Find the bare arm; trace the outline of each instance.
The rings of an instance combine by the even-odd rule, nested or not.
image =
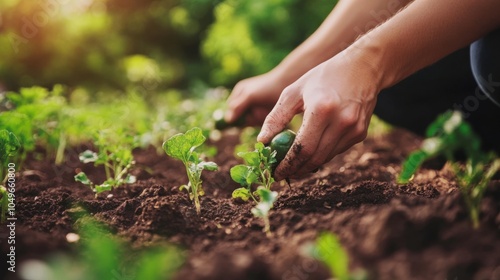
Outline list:
[[[286,57],[277,67],[265,74],[240,81],[234,88],[228,103],[229,107],[226,116],[227,121],[232,122],[245,111],[250,112],[250,124],[261,124],[276,102],[283,89],[295,81],[309,70],[340,52],[350,45],[360,36],[391,17],[412,0],[340,0],[336,6],[317,30],[304,42]]]
[[[454,51],[466,46],[490,32],[500,27],[500,1],[494,0],[483,0],[479,1],[469,0],[442,0],[438,1],[426,0],[417,0],[391,19],[363,37],[346,50],[345,55],[356,57],[358,52],[377,69],[384,75],[380,77],[380,89],[386,88],[393,85],[424,67],[433,63]]]
[[[258,140],[266,143],[284,128],[294,115],[303,112],[304,120],[290,151],[274,173],[277,179],[303,175],[318,167],[365,138],[368,125],[376,103],[377,96],[381,89],[388,87],[459,48],[463,47],[500,26],[500,1],[496,0],[416,0],[403,10],[381,25],[366,34],[342,52],[309,71],[285,89],[281,95],[276,105],[266,118]]]
[[[311,36],[292,52],[273,70],[279,73],[278,75],[286,85],[290,84],[311,69],[342,51],[354,42],[360,36],[381,24],[395,14],[402,8],[408,4],[411,0],[344,0],[340,0],[336,6],[317,30]]]

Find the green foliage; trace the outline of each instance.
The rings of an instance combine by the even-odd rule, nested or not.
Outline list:
[[[205,142],[206,138],[203,134],[200,128],[195,127],[189,130],[185,133],[180,133],[171,137],[163,143],[163,148],[167,155],[182,161],[185,167],[189,182],[187,185],[181,186],[181,189],[187,190],[191,200],[194,200],[197,213],[200,214],[201,208],[199,200],[199,196],[203,196],[204,192],[202,186],[201,174],[203,170],[214,171],[218,169],[217,163],[211,162],[207,162],[203,161],[195,150]]]
[[[309,36],[320,24],[332,9],[337,1],[331,1],[315,0],[311,1],[281,0],[270,1],[266,0],[240,1],[226,0],[215,7],[215,22],[208,31],[208,35],[202,46],[202,52],[215,69],[211,74],[211,81],[217,84],[232,84],[242,78],[266,72],[275,66],[294,48]]]
[[[7,130],[3,129],[0,132],[0,180],[4,181],[3,180],[7,173],[6,171],[9,163],[9,159],[15,156],[21,147],[19,141],[15,135],[11,132]]]
[[[2,185],[0,185],[0,224],[2,224],[5,222],[6,218],[6,214],[8,210],[8,202],[9,204],[8,197],[8,193],[6,188]]]
[[[13,107],[13,111],[4,113],[4,118],[0,116],[0,121],[13,130],[14,133],[19,136],[25,152],[33,151],[35,143],[41,144],[47,148],[50,155],[54,155],[56,159],[56,164],[60,164],[64,158],[64,151],[66,143],[66,137],[64,133],[65,128],[70,125],[65,114],[66,105],[66,101],[62,94],[64,90],[63,86],[57,85],[50,91],[41,87],[22,88],[19,93],[11,92],[7,93],[7,98]]]
[[[367,279],[366,274],[362,271],[357,271],[351,274],[349,267],[349,258],[348,254],[341,244],[337,236],[328,232],[323,232],[318,237],[314,245],[308,249],[308,254],[318,260],[324,263],[330,270],[332,276],[339,280],[360,280]]]
[[[97,134],[94,144],[96,145],[98,152],[87,150],[80,154],[79,158],[82,163],[89,163],[93,162],[95,166],[104,166],[106,175],[106,179],[102,184],[96,185],[90,180],[84,172],[80,172],[75,176],[75,180],[89,186],[97,194],[104,191],[108,191],[123,184],[130,184],[136,181],[136,177],[128,173],[135,163],[133,158],[132,151],[137,145],[136,139],[125,132],[121,130],[117,131],[103,130]]]
[[[271,147],[266,147],[261,142],[255,144],[255,150],[247,152],[239,152],[238,155],[244,160],[245,164],[233,166],[230,171],[231,178],[236,182],[243,186],[243,188],[236,189],[233,193],[233,198],[240,198],[246,201],[250,198],[257,202],[257,201],[250,191],[253,184],[258,184],[269,190],[274,180],[272,176],[272,167],[276,161],[275,157],[277,152],[271,151]]]
[[[479,217],[480,203],[489,182],[494,175],[500,168],[500,161],[494,153],[486,153],[481,150],[480,138],[475,134],[469,124],[464,121],[460,112],[456,111],[453,112],[449,111],[437,118],[428,128],[426,134],[428,138],[423,141],[420,149],[411,153],[408,158],[403,164],[402,170],[398,179],[398,183],[407,183],[425,160],[442,155],[448,160],[457,178],[460,190],[463,198],[469,211],[469,214],[475,228],[479,227]],[[461,152],[465,153],[467,159],[464,166],[454,158],[456,152]]]
[[[8,166],[14,156],[16,156],[18,151],[20,148],[20,144],[16,136],[11,132],[7,130],[3,129],[0,132],[0,223],[4,222],[6,218],[6,213],[8,209],[8,196],[7,189],[3,185],[7,178],[8,170]]]
[[[261,186],[257,189],[256,193],[259,198],[259,203],[254,207],[250,210],[255,217],[262,218],[264,221],[265,227],[264,225],[263,231],[269,236],[271,232],[270,231],[269,211],[272,207],[278,196],[278,193],[265,188]]]
[[[36,278],[41,279],[94,280],[103,279],[142,279],[155,280],[172,279],[175,273],[180,267],[184,261],[184,257],[182,251],[172,246],[159,246],[142,250],[132,249],[130,245],[124,242],[111,234],[108,228],[92,219],[88,217],[84,217],[77,221],[79,237],[81,237],[77,244],[79,249],[76,257],[62,255],[51,257],[45,265],[47,269],[37,270],[40,274]],[[28,261],[28,266],[21,268],[21,274],[25,271],[32,271]]]
[[[207,27],[213,21],[212,8],[219,1],[197,0],[148,0],[126,3],[119,0],[100,0],[83,2],[65,1],[50,1],[34,2],[15,0],[10,0],[0,3],[0,18],[2,18],[2,32],[0,36],[0,47],[5,54],[0,62],[0,76],[7,87],[11,89],[38,84],[49,86],[55,83],[63,83],[69,85],[84,85],[90,88],[119,88],[136,87],[148,92],[172,86],[185,85],[188,77],[200,76],[200,61],[198,47]],[[155,61],[158,66],[159,79],[154,78],[154,83],[132,81],[128,75],[130,67],[126,60],[137,55],[141,55]],[[153,77],[149,68],[142,68],[144,75]]]

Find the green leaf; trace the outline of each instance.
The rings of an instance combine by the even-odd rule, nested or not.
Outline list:
[[[92,151],[88,150],[87,150],[83,152],[79,155],[79,160],[84,163],[88,163],[97,161],[99,158],[98,154]]]
[[[196,127],[189,130],[184,134],[180,133],[173,136],[163,143],[163,148],[166,153],[170,156],[181,160],[185,162],[188,161],[191,152],[197,147],[203,144],[206,139],[202,132],[203,131],[199,128]]]
[[[423,162],[429,158],[429,155],[425,152],[421,150],[416,150],[418,151],[413,152],[403,164],[402,170],[398,178],[398,183],[402,184],[407,183],[422,164]]]
[[[100,185],[95,186],[95,192],[100,193],[105,191],[109,191],[112,190],[112,184],[108,183],[104,182],[106,183],[104,183]]]
[[[258,167],[259,166],[261,161],[260,158],[259,152],[255,151],[252,151],[248,152],[242,152],[238,153],[238,156],[244,159],[244,160],[246,164],[254,167]]]
[[[200,162],[198,165],[199,168],[203,170],[213,171],[217,171],[218,169],[218,165],[214,162]]]
[[[11,132],[6,130],[0,130],[0,164],[6,164],[9,157],[10,157],[14,156],[16,152],[20,149],[21,146],[19,141],[15,135]],[[2,179],[4,178],[0,178],[0,180]]]
[[[259,197],[261,202],[265,202],[271,204],[272,206],[276,200],[278,196],[278,194],[276,191],[272,191],[267,189],[263,187],[259,187],[256,191],[256,192]]]
[[[74,176],[75,181],[80,182],[86,185],[92,185],[92,183],[84,172],[79,172],[78,174]]]
[[[230,171],[231,178],[236,182],[243,186],[250,186],[247,181],[247,177],[252,176],[253,173],[251,168],[247,166],[243,165],[236,165],[231,168]]]
[[[332,275],[338,279],[343,280],[349,280],[349,260],[348,255],[344,248],[341,245],[336,235],[327,232],[323,233],[317,238],[314,253],[315,253],[314,257],[319,260],[325,263],[330,269]]]
[[[239,189],[235,189],[232,193],[232,198],[235,199],[239,198],[243,200],[243,201],[247,201],[251,198],[251,194],[249,190],[246,188],[237,188]]]
[[[269,212],[277,198],[278,197],[278,193],[274,191],[271,191],[262,187],[259,187],[256,192],[259,195],[260,201],[255,207],[251,209],[252,214],[256,217],[260,217],[263,218],[268,216]]]

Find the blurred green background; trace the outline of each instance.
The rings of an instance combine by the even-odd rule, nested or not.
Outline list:
[[[91,91],[124,90],[134,89],[138,92],[155,92],[167,89],[188,89],[201,85],[210,87],[219,86],[232,87],[238,80],[270,70],[316,29],[335,5],[336,0],[239,0],[44,0],[1,0],[0,5],[0,92],[4,90],[16,91],[21,87],[37,85],[50,88],[55,84],[61,84],[71,87],[83,87]]]

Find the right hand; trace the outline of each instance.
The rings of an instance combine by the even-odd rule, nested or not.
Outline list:
[[[244,113],[247,114],[246,119],[246,125],[262,125],[267,115],[273,108],[283,90],[288,84],[284,83],[277,73],[271,71],[270,72],[257,76],[242,80],[236,84],[228,100],[228,109],[225,115],[226,122],[231,123],[235,121],[238,117]]]

